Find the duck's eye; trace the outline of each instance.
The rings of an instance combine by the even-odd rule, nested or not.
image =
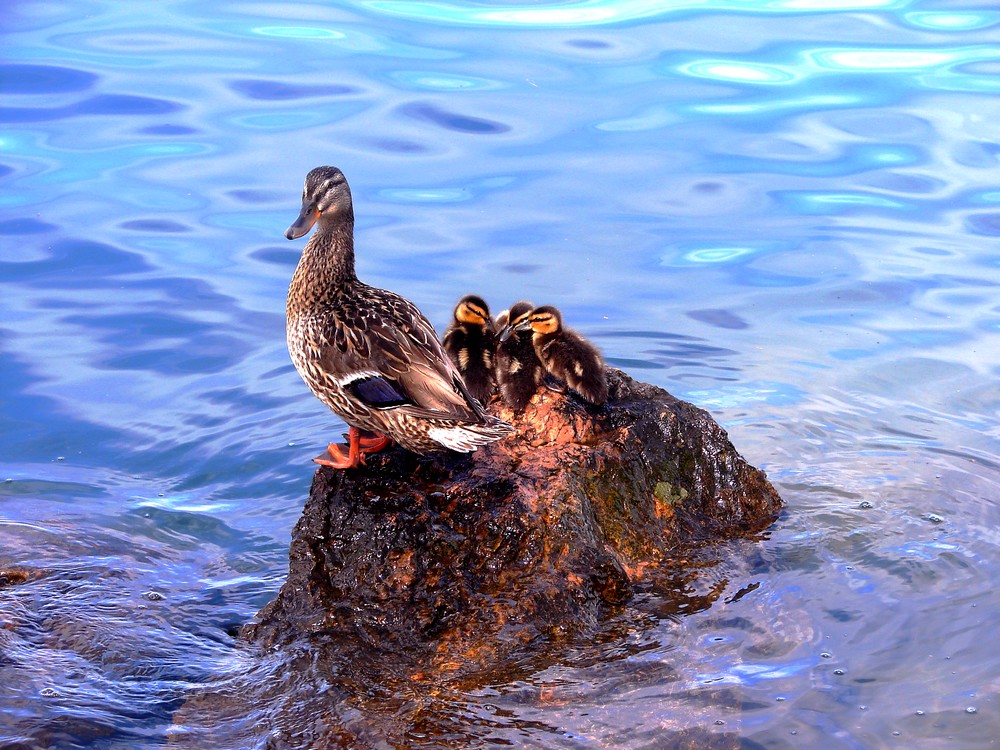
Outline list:
[[[531,318],[531,325],[534,330],[545,333],[551,333],[558,329],[555,317],[549,314],[545,314]]]

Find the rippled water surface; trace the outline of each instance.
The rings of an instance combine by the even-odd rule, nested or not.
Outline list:
[[[5,7],[0,62],[0,231],[2,427],[0,449],[0,744],[6,747],[156,748],[185,733],[174,713],[192,691],[265,667],[239,648],[233,632],[276,594],[286,571],[288,537],[306,496],[317,448],[343,428],[306,390],[286,358],[283,329],[284,294],[301,245],[284,241],[307,169],[326,162],[342,167],[356,196],[359,274],[412,298],[442,328],[458,295],[476,290],[499,308],[522,296],[554,303],[622,369],[711,410],[749,461],[767,470],[788,504],[766,540],[723,545],[668,598],[641,602],[644,621],[610,621],[604,638],[569,648],[555,663],[512,666],[509,677],[440,700],[449,730],[413,726],[413,745],[656,748],[682,745],[757,748],[964,748],[1000,745],[1000,607],[992,585],[1000,575],[998,352],[1000,348],[1000,14],[992,3],[889,0],[589,0],[526,4],[433,2],[139,3],[56,0]],[[229,717],[234,735],[255,717]]]

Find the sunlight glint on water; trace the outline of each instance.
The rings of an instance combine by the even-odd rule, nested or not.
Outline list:
[[[765,468],[788,504],[766,541],[724,544],[672,591],[645,592],[591,642],[571,644],[558,663],[508,665],[510,681],[447,692],[427,715],[426,747],[453,743],[500,742],[546,747],[662,747],[685,736],[726,747],[987,748],[998,738],[997,579],[1000,334],[998,12],[980,3],[955,6],[894,0],[469,3],[377,1],[341,3],[14,4],[5,14],[0,82],[0,277],[4,287],[0,512],[0,744],[51,747],[157,747],[186,735],[175,714],[191,691],[232,689],[239,679],[287,680],[276,663],[244,651],[232,634],[274,596],[286,572],[289,536],[309,489],[312,455],[344,426],[308,394],[286,358],[283,297],[301,245],[284,241],[307,169],[325,162],[342,167],[355,195],[360,276],[410,297],[442,328],[458,296],[474,290],[499,310],[518,297],[554,303],[620,367],[712,411],[750,462]],[[233,748],[267,711],[218,723]],[[349,728],[372,706],[334,705]],[[308,714],[291,678],[285,711]],[[413,714],[405,700],[392,720]]]

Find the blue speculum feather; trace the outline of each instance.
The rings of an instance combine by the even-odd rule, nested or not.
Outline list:
[[[369,377],[351,383],[345,387],[355,398],[369,406],[376,408],[389,408],[416,403],[406,395],[402,387],[396,382],[380,377]]]

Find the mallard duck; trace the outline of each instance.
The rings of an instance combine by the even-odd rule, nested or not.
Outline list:
[[[487,303],[477,295],[465,295],[454,308],[453,319],[442,339],[442,345],[461,374],[470,393],[483,404],[487,403],[495,390],[494,355],[496,345],[494,325]]]
[[[527,320],[535,305],[527,301],[520,301],[512,305],[510,309],[500,313],[497,318],[497,328],[500,332],[496,352],[496,378],[502,398],[506,404],[516,412],[522,411],[535,393],[543,379],[544,369],[535,352],[530,335],[521,335],[521,331],[517,327]]]
[[[563,327],[561,312],[553,306],[541,306],[522,318],[515,326],[514,330],[524,331],[531,330],[534,351],[548,374],[562,381],[585,400],[597,406],[607,401],[608,389],[605,364],[598,350],[575,331]]]
[[[469,393],[459,373],[440,344],[433,327],[415,305],[399,295],[361,282],[355,274],[353,205],[349,185],[340,170],[330,166],[313,169],[306,177],[300,214],[284,235],[289,239],[300,238],[316,224],[316,230],[305,247],[290,284],[286,307],[286,336],[292,362],[312,392],[350,426],[348,454],[331,442],[326,455],[313,460],[323,465],[338,468],[355,468],[365,455],[384,448],[392,440],[411,451],[423,453],[444,449],[467,452],[513,433],[512,426],[487,413]]]

